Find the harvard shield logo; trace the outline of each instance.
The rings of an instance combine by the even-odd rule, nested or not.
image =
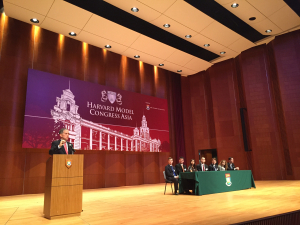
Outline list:
[[[65,164],[68,169],[72,166],[72,159],[66,159],[66,164]]]
[[[112,105],[116,100],[116,92],[108,91],[107,92],[108,100],[109,100]]]
[[[225,175],[226,183],[225,183],[227,186],[231,186],[232,185],[231,178],[229,173],[226,173]]]

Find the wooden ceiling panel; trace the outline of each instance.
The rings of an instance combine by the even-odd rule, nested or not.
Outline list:
[[[130,47],[133,49],[136,49],[153,56],[156,56],[162,59],[165,59],[169,57],[176,49],[148,37],[143,35],[140,35]]]
[[[70,25],[77,28],[82,29],[91,17],[92,15],[93,14],[85,10],[79,8],[71,4],[64,1],[55,1],[50,10],[47,16],[51,18],[62,22]]]
[[[283,7],[286,6],[285,2],[282,0],[247,0],[247,2],[257,9],[263,14],[267,17],[269,17],[270,16]]]
[[[229,11],[250,25],[254,23],[259,22],[265,19],[266,17],[266,16],[262,14],[259,10],[254,7],[245,0],[237,0],[233,2],[240,4],[239,5],[237,8],[233,8],[231,7],[232,3],[231,1],[229,4],[224,4],[223,7],[224,7]],[[252,17],[256,17],[256,20],[252,21],[251,21],[248,19]]]
[[[78,40],[82,41],[100,48],[105,48],[105,45],[110,45],[111,47],[112,48],[106,50],[110,51],[115,52],[115,53],[122,54],[128,47],[112,41],[89,33],[85,31],[82,31],[77,37]]]
[[[199,46],[217,54],[220,55],[220,52],[224,51],[226,48],[225,46],[205,36],[201,34],[197,34],[197,35],[191,38],[190,41],[195,44]],[[209,47],[205,47],[204,44],[208,44],[210,45]]]
[[[241,36],[223,25],[216,21],[215,21],[207,27],[202,31],[201,30],[201,34],[221,44],[225,46],[229,46],[230,45],[236,41],[241,38]]]
[[[88,32],[104,38],[108,39],[126,46],[130,46],[140,35],[140,34],[127,28],[110,21],[101,17],[95,15],[94,14],[83,29],[84,30]]]
[[[23,8],[37,13],[42,15],[46,16],[54,1],[55,0],[3,0],[5,8],[6,6],[5,2],[11,3],[15,5],[19,6]]]
[[[48,30],[52,31],[56,33],[63,34],[63,35],[71,37],[76,39],[76,37],[73,37],[69,35],[70,32],[74,32],[78,35],[80,35],[80,32],[81,30],[75,27],[73,27],[69,25],[53,19],[46,17],[44,21],[41,23],[40,27],[41,27]]]
[[[255,44],[248,40],[244,38],[241,38],[229,46],[227,47],[233,50],[238,53],[239,53],[245,50],[253,47],[256,46]]]
[[[208,62],[203,60],[196,57],[195,57],[187,63],[184,67],[190,69],[194,71],[199,71],[197,72],[205,70],[210,67],[212,66],[212,64]]]
[[[195,57],[191,55],[186,53],[179,50],[175,50],[172,55],[167,58],[166,60],[173,63],[178,65],[183,66],[193,59]]]
[[[270,29],[273,31],[270,33],[267,34],[269,35],[275,35],[281,33],[283,30],[280,29],[277,25],[273,23],[270,19],[267,18],[262,21],[257,23],[255,23],[251,24],[251,26],[261,33],[267,35],[266,30]]]
[[[284,31],[296,27],[300,25],[300,18],[289,6],[285,6],[270,16],[269,19]]]
[[[122,53],[122,55],[124,55],[130,58],[140,61],[157,66],[164,61],[161,59],[157,57],[150,55],[135,49],[129,48],[127,50]],[[139,55],[141,57],[139,58],[134,58],[135,55]]]
[[[177,0],[137,0],[137,1],[142,3],[161,13],[165,12],[168,8],[172,6],[176,1]]]
[[[192,35],[192,39],[197,33],[197,32],[193,30],[174,20],[169,17],[165,16],[166,15],[162,15],[153,21],[151,21],[151,23],[173,34],[186,40],[191,41],[191,39],[186,39],[185,36],[188,35]],[[165,28],[163,25],[165,24],[169,24],[172,25],[168,28]]]
[[[189,28],[195,30],[193,31],[199,32],[201,31],[210,24],[214,22],[214,20],[205,14],[185,2],[180,0],[181,1],[177,1],[163,14],[184,25]]]
[[[23,21],[25,21],[28,23],[36,25],[38,25],[33,23],[29,20],[32,18],[37,18],[40,22],[39,24],[43,22],[45,18],[45,16],[40,14],[18,6],[10,3],[8,2],[4,2],[5,10],[5,14],[10,17]]]
[[[146,5],[138,1],[134,0],[125,0],[127,1],[121,0],[103,0],[127,12],[135,16],[147,21],[151,21],[155,19],[161,15],[161,13]],[[139,9],[139,11],[137,12],[133,12],[132,13],[131,8],[135,7]]]

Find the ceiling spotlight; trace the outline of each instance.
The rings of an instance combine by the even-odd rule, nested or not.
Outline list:
[[[140,58],[140,56],[139,55],[135,55],[134,58]]]
[[[222,55],[226,53],[227,52],[223,51],[219,53],[222,54]]]
[[[132,10],[130,11],[134,12],[138,12],[140,10],[138,8],[134,7],[130,9]]]
[[[233,8],[236,8],[240,5],[238,3],[234,3],[230,6]]]
[[[76,33],[74,32],[70,32],[69,35],[72,36],[76,36]]]
[[[165,24],[163,25],[165,28],[169,28],[170,26],[170,24]]]
[[[273,30],[269,29],[264,32],[268,33],[271,33],[272,31]]]
[[[111,48],[111,46],[109,45],[105,45],[105,48]]]
[[[204,44],[205,47],[209,47],[211,45],[209,44]]]
[[[159,64],[159,66],[164,66],[164,64]]]
[[[182,72],[182,70],[177,70],[177,72]]]
[[[256,20],[256,17],[250,17],[249,20],[252,21]]]
[[[184,37],[189,38],[193,37],[191,36],[193,35],[187,35]]]
[[[39,20],[35,18],[30,19],[30,21],[34,23],[39,23]]]

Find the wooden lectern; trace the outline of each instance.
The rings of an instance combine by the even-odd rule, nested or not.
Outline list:
[[[46,167],[46,180],[45,184],[44,205],[44,213],[45,217],[49,219],[53,219],[59,217],[64,217],[73,215],[80,216],[82,211],[82,202],[83,180],[83,160],[84,156],[79,154],[75,155],[55,154],[47,160]]]

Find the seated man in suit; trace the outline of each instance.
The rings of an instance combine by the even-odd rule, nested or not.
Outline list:
[[[218,166],[216,160],[216,158],[212,158],[212,163],[213,164],[209,165],[208,170],[211,171],[218,171]]]
[[[176,173],[175,168],[174,170],[172,163],[173,165],[173,159],[174,158],[170,157],[168,159],[168,164],[165,168],[165,174],[166,178],[168,181],[172,181],[174,184],[175,189],[175,193],[173,194],[178,195],[177,191],[178,189],[178,175]]]
[[[228,160],[228,166],[227,170],[239,170],[239,167],[235,167],[234,163],[234,159],[231,157],[229,157]]]
[[[176,174],[178,174],[179,176],[180,172],[185,172],[187,170],[186,165],[182,164],[184,163],[184,158],[182,157],[179,158],[179,163],[175,165],[177,166],[175,166]]]
[[[52,142],[51,147],[50,151],[49,149],[49,153],[50,155],[57,154],[73,154],[75,151],[73,147],[72,143],[68,142],[69,136],[69,130],[65,128],[62,128],[59,132],[61,139],[57,140]]]
[[[201,163],[197,165],[197,171],[207,171],[208,169],[208,167],[205,163],[205,159],[203,156],[201,159]]]

